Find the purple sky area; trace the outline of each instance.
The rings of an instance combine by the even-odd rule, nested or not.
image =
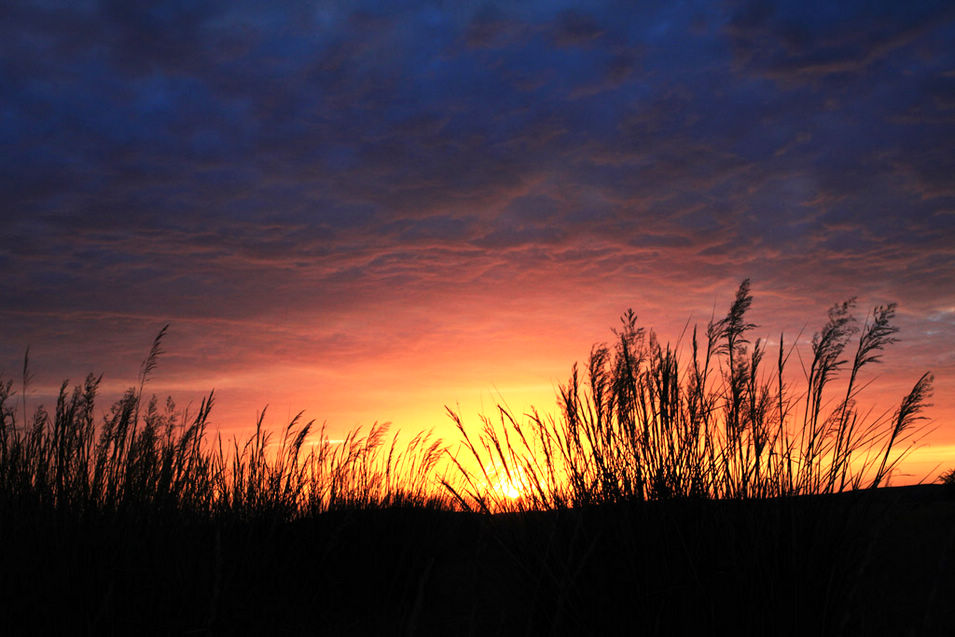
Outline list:
[[[628,306],[664,335],[675,339],[687,319],[703,322],[726,309],[740,280],[752,277],[759,336],[803,333],[807,341],[832,303],[858,295],[860,317],[876,303],[899,301],[900,343],[888,353],[872,391],[895,402],[926,369],[936,374],[933,445],[955,453],[955,336],[955,3],[943,2],[433,2],[13,2],[0,4],[0,193],[2,198],[0,371],[16,379],[28,344],[37,378],[30,400],[47,403],[62,379],[104,372],[107,393],[129,386],[156,330],[167,321],[173,324],[152,389],[187,401],[214,387],[220,392],[216,423],[228,430],[251,426],[257,410],[269,403],[278,422],[300,409],[337,431],[386,419],[405,429],[447,425],[442,405],[459,403],[472,414],[500,399],[552,408],[554,387]]]

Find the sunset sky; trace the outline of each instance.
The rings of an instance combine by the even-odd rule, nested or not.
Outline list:
[[[868,393],[873,404],[890,408],[926,370],[936,377],[925,471],[955,464],[955,3],[941,2],[413,2],[72,2],[4,2],[0,7],[0,193],[2,197],[0,372],[18,380],[27,345],[35,378],[29,401],[49,406],[62,379],[104,373],[105,400],[131,385],[153,338],[164,322],[172,323],[151,390],[186,404],[214,388],[218,397],[212,420],[226,433],[246,433],[265,404],[276,427],[301,410],[335,434],[385,420],[410,433],[427,427],[454,438],[444,407],[460,405],[467,423],[503,400],[517,411],[554,409],[556,388],[629,306],[664,339],[676,340],[683,327],[725,312],[741,279],[752,278],[754,337],[802,336],[805,346],[833,303],[857,295],[860,319],[875,304],[897,301],[901,341],[888,352]]]

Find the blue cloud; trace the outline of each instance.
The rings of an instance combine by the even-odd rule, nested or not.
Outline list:
[[[438,307],[461,286],[482,290],[519,278],[524,290],[550,295],[547,280],[580,281],[580,272],[607,274],[601,285],[625,287],[650,277],[705,289],[758,272],[768,280],[798,287],[815,275],[836,286],[877,271],[886,293],[951,297],[947,261],[955,234],[955,92],[955,20],[950,3],[654,2],[540,2],[438,8],[432,3],[327,3],[169,2],[9,3],[0,9],[0,167],[4,231],[0,262],[8,265],[0,291],[14,307],[35,312],[85,311],[253,320],[293,301],[308,311],[346,314],[384,304],[400,315],[405,296]]]

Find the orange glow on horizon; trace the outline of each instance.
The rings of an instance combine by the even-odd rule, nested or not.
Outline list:
[[[557,388],[566,383],[575,360],[583,369],[592,344],[614,339],[610,330],[628,296],[618,290],[587,309],[583,317],[570,307],[559,306],[544,318],[527,318],[508,312],[498,318],[441,315],[428,332],[415,333],[410,325],[398,326],[414,335],[376,351],[375,346],[344,355],[319,349],[274,356],[251,343],[229,341],[227,366],[219,368],[212,362],[201,365],[188,356],[193,348],[190,325],[173,325],[156,373],[147,386],[147,392],[173,396],[181,408],[192,402],[193,412],[201,397],[215,388],[212,425],[226,437],[245,437],[253,430],[256,417],[266,405],[265,427],[277,431],[302,410],[304,422],[326,423],[330,438],[341,439],[357,426],[366,431],[374,423],[391,422],[391,431],[408,436],[427,429],[453,447],[460,439],[445,407],[453,408],[472,431],[478,429],[481,414],[493,418],[500,403],[517,417],[535,410],[544,416],[558,415]],[[923,371],[936,373],[935,393],[925,414],[930,420],[920,443],[893,478],[894,485],[933,479],[955,465],[955,396],[946,383],[955,376],[955,365],[926,347],[908,347],[919,335],[907,332],[903,323],[899,343],[886,349],[883,363],[868,370],[863,381],[873,383],[859,397],[861,407],[873,406],[877,412],[893,409]],[[805,365],[809,341],[824,319],[826,303],[807,309],[790,298],[778,298],[754,285],[753,337],[769,338],[770,348],[781,330],[788,340],[801,332],[799,353],[790,362],[794,383],[801,383],[800,355]],[[686,356],[693,323],[702,330],[714,309],[718,316],[733,296],[730,286],[692,305],[686,298],[675,302],[673,308],[649,303],[638,324],[654,329],[662,342],[676,343],[682,336],[681,349]],[[36,352],[40,381],[30,389],[30,405],[51,404],[62,378],[42,378],[46,355]],[[133,383],[135,365],[125,373],[106,369],[102,406]],[[302,318],[282,328],[298,338],[308,333],[309,322]],[[500,484],[503,494],[520,489],[515,485]],[[860,320],[866,306],[860,301]],[[74,379],[87,370],[75,370]],[[131,361],[142,357],[138,350]]]

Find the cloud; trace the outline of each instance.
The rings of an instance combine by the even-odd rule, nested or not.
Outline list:
[[[554,41],[559,46],[578,46],[585,45],[602,36],[604,31],[591,16],[572,10],[565,10],[558,15],[554,29]]]
[[[679,3],[506,3],[440,10],[430,3],[202,3],[69,3],[61,7],[25,2],[0,8],[1,155],[4,237],[0,244],[1,292],[11,308],[11,339],[41,339],[39,328],[62,333],[64,346],[83,329],[105,342],[138,319],[184,321],[197,351],[190,363],[238,369],[273,354],[300,366],[323,354],[334,362],[412,347],[438,333],[470,334],[558,307],[569,325],[640,300],[652,308],[705,306],[747,275],[789,299],[837,298],[854,286],[921,307],[946,301],[955,219],[953,72],[953,17],[946,3],[895,4]],[[255,350],[243,361],[228,359],[236,342]]]
[[[737,64],[744,69],[755,69],[773,78],[797,83],[837,75],[843,77],[857,75],[928,33],[951,21],[954,14],[951,5],[945,2],[926,2],[915,4],[845,2],[836,7],[824,2],[776,3],[763,0],[747,0],[738,3],[726,28],[731,40]]]

